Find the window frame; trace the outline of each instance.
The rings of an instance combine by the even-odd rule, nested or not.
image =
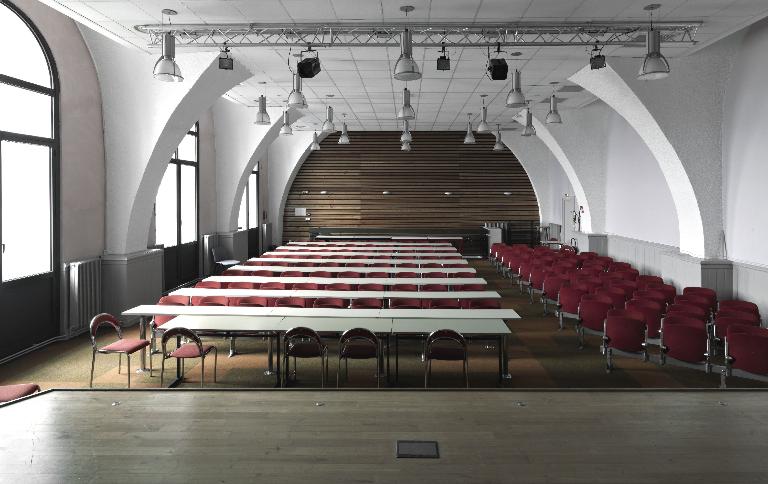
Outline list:
[[[0,0],[0,4],[11,11],[23,22],[33,35],[41,49],[47,63],[52,87],[43,86],[0,73],[0,83],[46,95],[51,96],[51,137],[48,138],[0,130],[0,141],[14,142],[48,147],[51,151],[50,162],[50,177],[49,181],[51,200],[50,222],[51,250],[51,265],[50,270],[45,272],[25,275],[14,279],[4,280],[0,277],[0,285],[16,284],[37,276],[46,275],[53,275],[55,287],[58,293],[60,266],[60,214],[61,210],[60,199],[61,162],[60,157],[60,82],[55,60],[51,50],[43,35],[27,15],[12,3],[6,0]],[[2,222],[0,218],[0,240],[2,240]],[[2,269],[2,259],[0,255],[0,274]]]
[[[244,230],[246,231],[251,229],[258,228],[259,224],[258,203],[258,198],[257,197],[256,203],[257,212],[256,215],[256,227],[250,227],[250,177],[255,175],[255,185],[257,189],[256,197],[258,196],[259,176],[258,170],[252,170],[246,179],[244,190],[240,202],[240,209],[245,201],[245,226],[241,228],[238,223],[238,230]],[[238,220],[240,215],[238,214]]]
[[[189,131],[185,132],[185,136],[193,136],[195,139],[195,153],[196,161],[185,160],[178,158],[178,146],[174,151],[169,161],[169,165],[174,165],[175,169],[176,205],[176,244],[171,246],[164,246],[165,248],[172,247],[177,247],[186,244],[200,241],[199,220],[199,155],[200,153],[199,122],[196,122]],[[181,178],[182,166],[189,166],[194,168],[195,174],[195,240],[188,242],[182,242],[182,196],[181,192],[182,188]]]

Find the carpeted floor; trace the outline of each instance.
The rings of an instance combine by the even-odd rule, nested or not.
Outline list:
[[[503,307],[516,309],[523,319],[508,322],[513,333],[509,343],[509,367],[512,379],[503,381],[503,387],[518,388],[718,388],[720,375],[690,369],[670,366],[662,367],[655,363],[617,356],[614,361],[616,369],[608,375],[605,370],[605,361],[598,351],[599,337],[587,336],[585,347],[578,350],[576,335],[570,323],[564,331],[558,331],[557,319],[552,315],[544,317],[542,305],[533,304],[485,261],[471,263],[489,283],[489,288],[498,291],[503,297]],[[0,383],[37,382],[42,388],[83,387],[88,386],[91,352],[89,338],[85,335],[69,341],[57,343],[0,366]],[[209,339],[219,350],[217,383],[213,383],[213,360],[206,363],[206,386],[225,388],[272,387],[276,378],[264,374],[267,364],[266,342],[260,338],[240,338],[237,343],[239,355],[228,358],[228,341],[221,339]],[[497,387],[497,343],[478,341],[470,345],[470,386],[477,388]],[[399,387],[423,387],[424,366],[420,359],[421,347],[418,341],[400,342]],[[125,361],[122,374],[118,374],[118,357],[110,355],[97,355],[93,386],[101,388],[120,388],[126,386]],[[434,362],[432,384],[436,387],[458,387],[462,385],[460,363]],[[354,361],[350,363],[348,387],[376,387],[375,363],[371,361]],[[291,384],[298,387],[320,387],[319,363],[315,360],[298,361],[297,380]],[[157,370],[151,377],[148,373],[132,374],[132,387],[158,387],[160,378]],[[200,363],[187,362],[184,387],[200,386]],[[330,386],[335,386],[337,362],[335,344],[330,342],[329,369]],[[768,385],[744,379],[730,378],[728,387],[768,387]],[[175,375],[175,363],[169,362],[165,377],[169,382]],[[125,337],[137,337],[136,327],[126,330]],[[159,368],[160,358],[155,354],[153,362]],[[652,348],[653,357],[657,357],[658,349]],[[137,368],[138,357],[132,363]]]

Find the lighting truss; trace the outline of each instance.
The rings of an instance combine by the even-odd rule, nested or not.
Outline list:
[[[414,47],[483,47],[567,46],[610,45],[645,47],[645,34],[651,24],[647,21],[604,21],[600,22],[579,22],[545,23],[527,22],[500,24],[468,24],[450,23],[432,24],[404,23],[382,24],[317,23],[279,24],[268,23],[216,24],[175,24],[171,25],[151,24],[134,26],[136,30],[149,36],[149,47],[160,47],[163,33],[170,31],[175,35],[177,48],[246,47],[289,47],[310,45],[314,47],[399,47],[400,34],[406,27],[411,29]],[[694,45],[696,32],[702,21],[684,21],[666,22],[653,22],[654,29],[660,30],[664,44],[687,46]]]

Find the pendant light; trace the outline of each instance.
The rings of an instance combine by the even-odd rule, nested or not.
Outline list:
[[[554,91],[550,98],[550,109],[546,117],[545,122],[548,124],[562,124],[562,119],[557,109],[557,99]]]
[[[287,108],[284,112],[283,117],[283,125],[280,130],[280,134],[283,135],[293,135],[293,132],[290,123],[290,121],[288,109]]]
[[[415,112],[410,103],[410,92],[407,88],[403,88],[403,104],[397,114],[397,120],[411,120],[416,118]]]
[[[668,61],[661,53],[661,34],[658,30],[654,30],[652,22],[652,12],[660,7],[660,4],[650,4],[643,8],[649,12],[650,20],[650,27],[647,33],[646,39],[647,53],[640,68],[638,75],[638,80],[653,80],[666,78],[669,74],[670,68]]]
[[[418,67],[418,64],[414,61],[412,53],[412,35],[410,29],[406,28],[401,35],[401,53],[395,65],[393,76],[396,80],[405,81],[411,81],[420,79],[422,77]]]
[[[505,150],[505,146],[502,142],[501,140],[500,125],[498,124],[497,123],[496,141],[493,147],[493,151],[500,152],[498,151],[503,151]]]
[[[506,102],[506,107],[511,108],[518,108],[525,107],[526,101],[521,89],[521,72],[517,69],[515,69],[513,75],[512,84],[512,88],[508,95]]]
[[[532,109],[529,104],[525,116],[526,122],[525,126],[521,135],[527,137],[532,136],[536,134],[533,123]]]
[[[477,128],[477,133],[486,133],[491,131],[491,129],[487,122],[487,108],[484,103],[484,100],[487,94],[482,94],[481,97],[482,101],[481,114],[481,120]]]
[[[318,138],[318,136],[317,132],[314,132],[313,136],[313,140],[310,146],[310,150],[313,151],[317,151],[321,149]]]
[[[463,143],[466,144],[475,144],[476,142],[474,135],[472,131],[471,117],[471,113],[467,113],[468,118],[467,125],[467,130]]]
[[[338,144],[350,144],[350,139],[348,133],[346,121],[346,112],[342,115],[344,116],[344,120],[342,124],[342,128],[340,138],[339,136]]]
[[[153,75],[155,79],[165,82],[181,82],[184,80],[179,67],[175,60],[175,36],[170,32],[165,32],[162,37],[162,54],[155,64],[153,71]],[[177,14],[176,10],[166,9],[161,10],[162,15],[172,16]],[[171,23],[169,17],[169,27]]]
[[[336,131],[335,126],[333,122],[333,107],[329,105],[327,107],[327,116],[322,126],[322,131],[326,133],[332,133]]]
[[[271,121],[270,117],[266,109],[266,98],[264,95],[260,95],[258,99],[258,112],[256,118],[255,124],[260,125],[270,125]]]
[[[401,151],[407,151],[407,152],[411,151],[411,144],[409,141],[405,141],[407,142],[402,143],[401,147]]]
[[[409,122],[410,121],[406,120],[404,122],[404,126],[403,131],[400,138],[400,142],[403,143],[408,142],[409,144],[412,140],[412,136],[409,127]]]
[[[306,99],[304,95],[301,90],[302,86],[301,78],[297,73],[293,73],[293,89],[288,97],[287,103],[288,107],[303,109],[307,108],[307,104]]]

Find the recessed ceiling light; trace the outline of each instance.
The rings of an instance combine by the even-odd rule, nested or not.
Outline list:
[[[646,6],[642,8],[646,11],[651,11],[659,9],[661,6],[662,5],[658,3],[654,3],[652,4],[646,5]]]
[[[509,54],[509,55],[513,57],[521,56],[522,54],[522,52],[516,51]]]
[[[329,98],[331,98],[335,97],[335,94],[326,94],[325,96]]]

